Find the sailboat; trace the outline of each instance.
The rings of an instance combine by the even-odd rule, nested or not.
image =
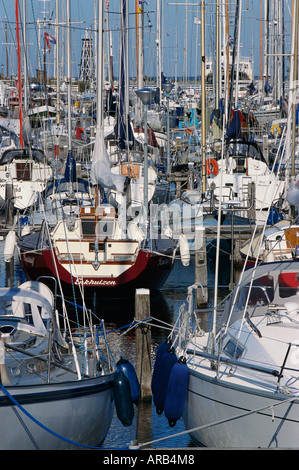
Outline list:
[[[92,178],[106,187],[116,189],[123,198],[123,203],[117,215],[114,207],[107,203],[97,203],[93,206],[82,206],[80,211],[68,218],[62,219],[51,228],[45,220],[40,232],[33,232],[20,238],[18,244],[20,259],[22,267],[29,279],[36,279],[40,276],[52,276],[60,279],[65,295],[71,294],[74,286],[78,293],[83,286],[86,297],[91,297],[95,294],[102,298],[127,297],[134,294],[137,287],[144,287],[154,290],[159,290],[165,282],[173,266],[176,243],[171,239],[165,239],[159,238],[148,241],[142,225],[136,219],[129,220],[127,226],[125,213],[126,209],[124,190],[125,177],[121,175],[115,175],[110,170],[110,164],[105,145],[103,132],[98,127],[92,169]]]
[[[50,213],[56,214],[57,220],[61,220],[64,215],[70,215],[79,212],[82,206],[89,206],[93,205],[95,190],[90,181],[84,178],[77,176],[77,163],[72,153],[69,153],[66,160],[64,174],[62,177],[53,179],[48,182],[47,186],[41,195],[42,207],[44,207],[48,214]]]
[[[14,139],[14,145],[1,152],[0,165],[0,204],[3,205],[9,197],[11,204],[15,210],[24,211],[35,204],[38,199],[39,195],[44,189],[53,172],[51,165],[45,156],[42,150],[34,146],[30,121],[28,115],[23,116],[22,83],[20,51],[19,18],[18,6],[16,2],[15,12],[16,16],[17,50],[18,54],[18,80],[19,102],[19,117],[18,128],[19,140]],[[27,84],[27,78],[26,71],[24,71],[25,81],[24,87],[26,90]],[[24,96],[24,109],[27,105],[26,100]],[[12,138],[12,132],[10,138]]]
[[[116,368],[103,337],[96,337],[92,324],[87,322],[84,328],[80,325],[76,332],[69,327],[70,323],[65,307],[60,321],[53,292],[41,282],[27,281],[18,287],[0,287],[1,381],[0,415],[2,424],[0,434],[0,449],[5,450],[55,450],[74,449],[101,446],[109,429],[114,411],[113,385]],[[105,334],[104,324],[101,328]]]
[[[7,186],[11,184],[12,192],[11,196],[14,209],[23,211],[34,205],[38,200],[40,194],[45,188],[53,174],[53,170],[50,163],[46,158],[44,153],[41,149],[19,148],[13,148],[5,151],[0,158],[0,205],[4,205],[7,200]]]
[[[122,1],[120,7],[121,17],[120,40],[120,67],[119,98],[117,112],[117,120],[114,131],[117,144],[117,150],[111,154],[109,159],[113,162],[111,169],[111,173],[124,175],[129,183],[127,191],[127,203],[129,206],[136,207],[143,205],[144,199],[144,188],[145,182],[147,179],[148,191],[148,200],[151,201],[155,193],[158,180],[158,173],[153,165],[149,165],[147,171],[147,175],[145,175],[144,165],[143,161],[144,153],[134,148],[135,138],[134,133],[129,115],[129,79],[125,72],[128,68],[127,39],[127,35],[128,9],[126,1]],[[109,194],[109,201],[113,204],[115,203],[120,204],[124,201],[119,196],[117,191],[110,189]]]
[[[298,258],[299,236],[299,225],[290,220],[281,220],[261,233],[257,234],[254,239],[246,242],[240,247],[240,253],[243,260],[246,260],[247,265],[254,265],[257,259],[260,262],[272,262],[278,260],[292,260]]]
[[[256,211],[256,222],[263,223],[268,212],[269,207],[283,195],[285,187],[285,183],[279,174],[273,172],[269,167],[258,145],[253,142],[245,141],[241,139],[233,139],[228,142],[226,152],[225,158],[221,159],[213,158],[207,159],[207,176],[206,181],[208,190],[213,190],[214,195],[218,200],[221,192],[222,202],[228,206],[233,206],[238,209],[240,215],[247,216],[246,212],[252,205],[251,188],[254,187],[255,195],[254,204]]]
[[[201,310],[197,308],[196,293],[199,286],[195,284],[189,287],[187,301],[166,343],[161,344],[157,353],[152,382],[154,400],[158,413],[164,413],[171,426],[175,426],[178,419],[183,418],[185,426],[195,445],[222,448],[298,448],[299,409],[298,368],[298,341],[297,336],[299,304],[298,293],[299,261],[286,256],[273,256],[271,260],[260,260],[257,255],[252,266],[245,269],[247,258],[236,286],[229,297],[218,303],[217,288],[219,268],[219,242],[218,240],[215,274],[215,284],[214,305],[209,309]],[[165,378],[159,383],[158,377]],[[251,254],[248,248],[247,257]]]
[[[182,415],[186,427],[194,443],[201,446],[229,448],[298,448],[299,405],[298,394],[298,348],[297,331],[299,306],[297,293],[299,261],[278,261],[273,263],[266,263],[249,269],[224,307],[217,308],[218,320],[216,330],[207,331],[194,302],[196,286],[191,286],[188,295],[188,306],[178,321],[169,342],[164,348],[164,370],[166,374],[166,362],[174,364],[169,375],[168,385],[172,384],[172,392],[168,392],[161,406],[172,427]],[[174,409],[175,405],[184,411],[180,414]],[[162,359],[158,359],[157,368],[162,367]],[[180,397],[174,398],[174,389]]]
[[[95,143],[91,167],[91,180],[96,188],[95,203],[93,207],[81,207],[80,212],[68,218],[60,220],[52,227],[45,221],[40,232],[33,232],[20,238],[18,244],[21,265],[29,279],[36,279],[40,276],[59,278],[65,295],[72,295],[73,290],[88,297],[111,298],[134,296],[136,288],[141,287],[158,290],[163,286],[173,266],[175,252],[177,244],[174,240],[160,237],[149,240],[147,236],[147,213],[144,220],[134,218],[126,222],[126,176],[112,172],[104,137],[101,91],[102,87],[102,35],[100,35],[98,61],[99,82],[98,87],[98,119]],[[123,203],[119,204],[118,215],[113,206],[100,200],[102,191],[114,190],[122,197]]]

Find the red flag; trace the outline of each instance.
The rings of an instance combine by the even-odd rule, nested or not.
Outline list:
[[[52,36],[46,32],[45,33],[45,38],[49,51],[51,48],[51,44],[56,44],[56,39]]]

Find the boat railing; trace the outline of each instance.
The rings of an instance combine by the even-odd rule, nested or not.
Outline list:
[[[279,390],[280,386],[280,382],[283,375],[284,370],[295,370],[286,367],[286,364],[292,348],[293,347],[299,348],[299,343],[298,341],[296,342],[292,342],[288,344],[287,350],[281,367],[280,372],[278,377],[277,390]],[[298,369],[295,369],[296,372],[298,372]]]
[[[205,351],[201,351],[189,348],[185,351],[189,355],[193,355],[201,357],[210,360],[213,364],[213,368],[215,367],[215,363],[221,363],[232,366],[248,369],[267,374],[276,377],[280,380],[283,367],[282,367],[280,371],[275,369],[265,367],[251,363],[241,361],[209,353]]]
[[[249,181],[244,190],[244,186],[243,189],[243,195],[247,195],[246,200],[242,201],[237,197],[234,196],[233,188],[230,186],[225,187],[228,189],[228,195],[222,194],[222,199],[221,204],[226,205],[228,209],[232,212],[237,212],[241,210],[244,211],[248,211],[248,212],[254,208],[255,200],[254,182]],[[213,189],[210,202],[211,210],[218,210],[220,206],[216,204],[216,197]],[[244,201],[245,205],[240,205]],[[246,188],[247,192],[245,190]]]

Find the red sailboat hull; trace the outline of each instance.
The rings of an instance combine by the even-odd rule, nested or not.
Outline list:
[[[160,290],[166,281],[173,267],[173,260],[171,255],[149,252],[145,250],[140,250],[135,262],[124,272],[116,277],[99,277],[96,273],[92,276],[84,277],[77,277],[73,271],[69,271],[58,260],[54,251],[48,249],[34,252],[30,250],[28,252],[20,245],[20,259],[21,265],[26,275],[29,279],[34,280],[43,277],[42,281],[50,285],[53,281],[49,278],[59,279],[65,295],[72,294],[74,289],[79,292],[80,288],[84,287],[84,292],[87,297],[97,294],[103,298],[114,298],[133,296],[137,288],[147,288],[151,290]]]

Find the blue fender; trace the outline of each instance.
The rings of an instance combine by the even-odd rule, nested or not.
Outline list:
[[[134,410],[131,392],[131,389],[129,381],[122,370],[117,370],[114,377],[113,388],[115,401],[115,405],[118,418],[124,426],[129,426],[132,424],[134,416]]]
[[[153,399],[156,410],[158,414],[162,414],[164,408],[165,400],[168,384],[170,373],[172,368],[177,361],[177,358],[175,354],[173,349],[168,345],[168,349],[164,353],[160,355],[159,359],[156,361],[154,370],[152,378],[152,387]]]
[[[167,391],[165,401],[165,407],[164,411],[169,423],[172,428],[176,423],[182,416],[184,409],[189,379],[189,369],[186,363],[185,358],[181,358],[172,367],[168,383]]]
[[[121,357],[119,361],[117,362],[116,367],[117,365],[117,370],[121,370],[124,373],[128,380],[130,385],[131,393],[133,403],[137,404],[139,402],[140,394],[140,386],[136,373],[135,369],[130,361],[127,360]]]

